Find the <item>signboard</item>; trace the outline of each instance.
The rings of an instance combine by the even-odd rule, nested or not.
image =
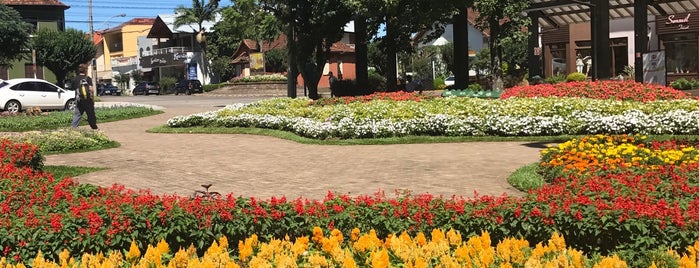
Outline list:
[[[655,84],[666,86],[666,73],[665,51],[655,51],[653,52],[648,52],[643,54],[643,79],[644,83]]]
[[[250,56],[250,66],[251,72],[264,72],[264,57],[263,53],[251,53]]]
[[[187,65],[187,76],[189,80],[194,80],[198,79],[197,76],[197,65],[196,63],[192,63]]]

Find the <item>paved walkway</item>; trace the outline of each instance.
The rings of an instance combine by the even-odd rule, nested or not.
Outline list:
[[[122,145],[118,148],[82,153],[47,156],[46,165],[72,165],[104,167],[108,169],[79,176],[78,182],[107,186],[121,184],[132,189],[150,189],[153,193],[189,195],[203,184],[213,184],[211,190],[234,195],[267,199],[273,196],[295,199],[299,197],[321,199],[330,191],[354,195],[370,195],[382,190],[390,197],[396,190],[439,195],[472,197],[476,191],[481,195],[522,195],[506,182],[506,177],[520,167],[537,161],[540,148],[537,143],[507,142],[483,142],[428,144],[339,146],[321,145],[307,145],[267,136],[206,134],[169,134],[147,133],[147,129],[165,124],[166,120],[174,116],[219,109],[215,107],[192,105],[188,106],[164,107],[164,114],[144,118],[98,124],[105,134]]]

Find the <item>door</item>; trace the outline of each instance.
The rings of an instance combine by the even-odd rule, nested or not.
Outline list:
[[[42,98],[41,107],[49,109],[62,109],[64,105],[67,98],[66,92],[59,91],[59,88],[49,83],[40,81],[36,83],[36,87],[40,93],[40,95]]]

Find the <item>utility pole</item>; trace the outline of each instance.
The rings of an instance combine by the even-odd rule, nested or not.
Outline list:
[[[92,0],[88,0],[88,9],[89,23],[90,39],[90,43],[94,45],[94,34],[93,21],[92,4]],[[91,70],[90,74],[92,78],[92,84],[94,87],[97,83],[96,82],[96,60],[92,58],[92,62],[89,65]]]

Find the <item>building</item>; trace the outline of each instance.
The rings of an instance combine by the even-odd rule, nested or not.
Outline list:
[[[32,25],[34,30],[41,28],[55,29],[59,31],[65,30],[65,10],[70,7],[57,0],[3,0],[2,3],[17,10],[24,21]],[[0,65],[0,79],[25,78],[34,78],[34,77],[51,81],[55,81],[56,77],[53,73],[44,67],[35,65],[31,59],[30,54],[27,58],[31,60],[17,61],[12,64],[12,68]]]
[[[212,75],[208,62],[205,64],[203,60],[204,56],[203,49],[206,43],[206,33],[213,28],[214,24],[220,20],[220,16],[214,21],[206,21],[202,24],[201,35],[197,24],[191,24],[175,27],[174,22],[177,14],[162,14],[157,16],[151,28],[146,36],[154,42],[147,42],[139,43],[138,47],[139,63],[145,77],[149,80],[154,81],[158,81],[163,77],[172,77],[180,80],[185,78],[190,79],[198,79],[204,84],[216,83],[218,79]]]
[[[138,59],[139,53],[138,42],[138,38],[147,35],[156,20],[152,18],[134,18],[115,27],[96,32],[95,37],[95,42],[98,46],[98,51],[96,63],[96,79],[101,83],[111,82],[115,74],[125,74],[138,69]]]
[[[636,82],[650,82],[662,84],[668,84],[677,79],[699,79],[699,0],[676,1],[620,0],[589,2],[569,0],[530,0],[530,7],[525,11],[534,23],[528,28],[531,33],[528,50],[530,75],[542,74],[546,76],[569,73],[576,71],[587,73],[591,79],[607,79],[633,71]]]
[[[344,33],[342,39],[331,46],[331,52],[328,61],[324,66],[322,76],[318,83],[318,87],[323,88],[329,88],[329,73],[332,72],[337,78],[351,80],[356,79],[355,61],[356,63],[354,44],[355,44],[354,27],[353,22],[349,22],[344,28]],[[258,74],[268,73],[269,71],[264,68],[264,65],[255,67],[257,61],[264,61],[264,53],[274,49],[286,48],[287,44],[287,38],[285,34],[282,34],[274,40],[259,42],[254,40],[248,39],[243,40],[232,56],[231,64],[234,66],[234,77],[243,77]],[[300,74],[297,84],[303,84],[303,79]]]

